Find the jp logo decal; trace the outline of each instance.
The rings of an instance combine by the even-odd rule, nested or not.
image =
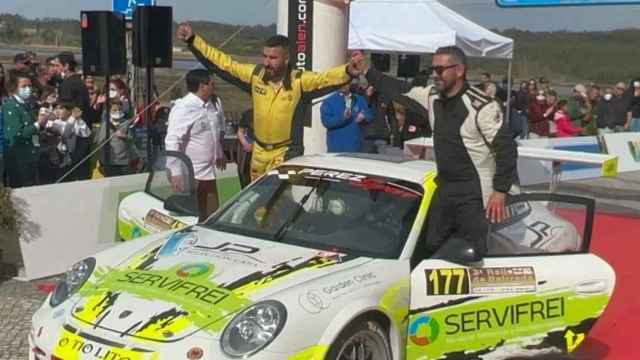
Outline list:
[[[207,273],[211,267],[209,265],[200,263],[201,264],[195,264],[187,265],[182,267],[177,270],[176,275],[183,278],[188,278],[200,276]]]
[[[409,336],[412,342],[417,345],[421,346],[425,346],[430,344],[434,342],[437,338],[440,331],[440,327],[437,321],[431,317],[427,315],[421,315],[410,324],[409,329]]]

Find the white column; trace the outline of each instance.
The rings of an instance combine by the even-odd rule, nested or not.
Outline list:
[[[347,43],[348,19],[347,14],[348,2],[344,0],[315,0],[313,14],[313,57],[312,62],[314,71],[322,71],[335,66],[346,63],[347,57]],[[306,154],[322,153],[326,152],[326,131],[321,122],[320,113],[321,99],[316,99],[312,108],[312,127],[304,127],[304,145]],[[277,33],[286,35],[288,31],[287,27],[288,5],[288,0],[278,0],[278,14]]]

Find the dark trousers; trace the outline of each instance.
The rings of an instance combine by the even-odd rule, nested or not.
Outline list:
[[[250,172],[251,164],[251,152],[245,152],[240,144],[238,151],[237,164],[237,168],[240,185],[243,189],[250,184],[251,180],[251,170]]]
[[[481,196],[443,194],[442,190],[438,189],[435,193],[428,214],[429,218],[428,223],[426,244],[428,253],[434,253],[450,236],[454,235],[462,237],[475,247],[476,252],[480,255],[486,254],[486,240],[488,233],[488,222],[486,218]]]
[[[24,187],[37,185],[37,162],[9,162],[6,167],[5,171],[6,171],[8,183],[9,187],[14,188]]]
[[[214,212],[218,209],[219,205],[219,200],[218,196],[216,180],[215,179],[211,180],[196,180],[196,192],[198,205],[199,215],[199,222],[203,222],[205,220]]]

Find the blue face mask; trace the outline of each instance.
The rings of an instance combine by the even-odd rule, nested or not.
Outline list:
[[[18,90],[18,95],[21,99],[25,101],[29,99],[31,97],[32,93],[31,87],[29,85]]]

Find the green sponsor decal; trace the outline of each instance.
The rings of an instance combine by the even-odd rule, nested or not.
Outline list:
[[[407,359],[438,358],[448,353],[457,352],[471,352],[495,347],[502,342],[506,344],[521,343],[535,343],[535,336],[539,342],[550,331],[577,325],[586,319],[599,317],[609,301],[609,295],[583,296],[570,291],[552,292],[537,295],[531,294],[488,300],[484,299],[412,314],[409,320],[409,325],[414,341],[409,340],[407,346]],[[438,334],[433,333],[433,328],[438,328]]]
[[[120,218],[118,218],[118,232],[120,236],[123,240],[129,240],[148,235],[150,232],[142,225],[134,222],[130,222]]]
[[[214,322],[251,304],[250,300],[221,287],[210,279],[215,267],[211,264],[205,263],[186,263],[164,270],[113,269],[102,271],[95,276],[96,281],[85,285],[80,291],[80,295],[86,298],[84,310],[74,315],[86,321],[94,322],[99,313],[94,313],[90,305],[96,302],[100,303],[101,299],[115,293],[128,293],[152,301],[163,301],[175,304],[180,308],[182,318],[187,320],[192,325],[212,331],[217,332],[221,331],[226,322]],[[106,309],[100,309],[101,313]]]

